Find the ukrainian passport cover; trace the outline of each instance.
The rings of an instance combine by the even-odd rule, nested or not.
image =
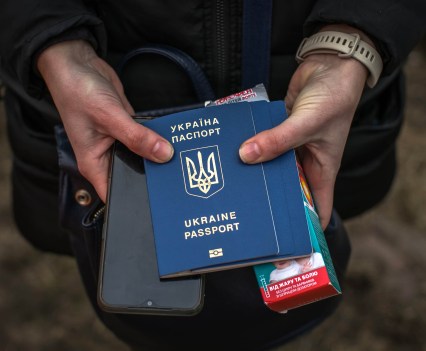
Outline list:
[[[215,106],[180,112],[144,122],[144,124],[170,141],[175,150],[172,160],[162,165],[144,159],[159,273],[162,278],[195,274],[276,260],[282,257],[306,255],[312,251],[293,151],[269,162],[252,165],[244,164],[240,159],[238,151],[241,144],[256,133],[273,127],[283,120],[285,113],[283,102],[271,102],[261,101]],[[289,208],[287,201],[295,201],[296,210]]]

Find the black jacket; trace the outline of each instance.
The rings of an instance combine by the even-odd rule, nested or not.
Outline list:
[[[4,1],[0,13],[0,77],[8,88],[6,106],[10,142],[14,153],[13,199],[16,221],[23,234],[37,247],[58,252],[69,252],[67,234],[57,226],[58,169],[53,128],[60,120],[34,67],[34,59],[42,49],[58,41],[81,38],[89,41],[106,60],[115,66],[126,53],[136,48],[153,44],[169,45],[182,50],[194,58],[206,73],[218,97],[241,90],[241,54],[243,1],[224,1],[92,0],[38,0]],[[294,57],[297,48],[303,37],[311,34],[326,23],[344,23],[360,28],[373,39],[384,60],[384,70],[379,83],[374,89],[366,89],[352,126],[336,186],[335,207],[344,218],[359,214],[379,202],[390,188],[395,170],[395,142],[402,121],[404,102],[403,80],[401,68],[410,51],[423,35],[426,18],[426,3],[422,0],[403,1],[389,0],[334,0],[277,1],[273,5],[269,96],[273,100],[283,98],[296,64]],[[116,316],[115,324],[132,322],[134,327],[122,328],[118,335],[128,340],[144,333],[162,340],[169,335],[173,342],[189,349],[189,340],[202,349],[212,348],[261,349],[268,343],[291,336],[327,315],[336,304],[332,299],[301,308],[284,316],[269,311],[263,306],[251,268],[208,275],[207,283],[206,308],[197,316],[178,321],[173,318]],[[165,61],[148,57],[134,64],[131,74],[123,78],[126,94],[136,110],[142,110],[190,103],[196,100],[189,80]],[[94,305],[93,281],[82,273]],[[337,256],[339,251],[328,238],[332,253]],[[110,317],[97,311],[108,326]],[[220,337],[227,337],[230,342],[226,345]],[[337,267],[339,276],[344,267]]]
[[[40,81],[34,75],[32,59],[37,52],[54,41],[72,37],[89,39],[102,56],[108,51],[120,54],[150,43],[167,44],[181,49],[189,54],[202,65],[214,86],[219,96],[237,91],[239,87],[239,68],[241,56],[241,23],[242,1],[190,1],[180,2],[148,0],[119,2],[113,1],[77,0],[58,3],[52,0],[30,1],[32,0],[4,1],[0,17],[0,49],[2,74],[17,80],[30,92],[39,90]],[[311,34],[320,26],[329,23],[346,23],[362,29],[374,40],[385,60],[385,70],[383,76],[389,75],[402,64],[410,51],[422,35],[424,29],[425,3],[420,0],[404,3],[399,1],[381,0],[374,1],[364,0],[355,1],[310,0],[289,2],[275,1],[273,5],[272,64],[272,78],[271,98],[279,98],[284,94],[290,71],[294,68],[294,53],[303,36]]]
[[[0,16],[0,77],[32,112],[24,115],[22,121],[38,131],[51,133],[53,125],[58,122],[58,116],[47,101],[43,83],[34,69],[34,59],[39,51],[57,41],[78,38],[87,39],[113,66],[129,51],[145,45],[164,44],[179,48],[194,58],[204,70],[219,97],[241,90],[242,1],[188,1],[182,2],[149,0],[139,1],[76,1],[59,2],[50,0],[32,1],[5,1]],[[344,218],[358,214],[369,208],[382,198],[391,184],[394,171],[393,146],[403,114],[403,87],[401,83],[401,67],[410,51],[423,35],[426,9],[426,4],[421,0],[406,2],[383,0],[374,1],[366,0],[355,1],[312,0],[288,2],[275,1],[273,5],[270,82],[269,93],[271,99],[283,99],[289,80],[296,67],[294,54],[302,38],[313,33],[321,26],[328,23],[345,23],[360,28],[374,40],[384,60],[385,65],[381,81],[374,90],[367,89],[356,115],[337,182],[335,205]],[[160,60],[147,58],[124,82],[127,94],[136,111],[194,102],[195,98],[189,80]],[[13,134],[11,140],[17,140],[25,137]],[[28,162],[35,163],[39,156],[29,158]],[[374,124],[374,135],[369,131]],[[372,156],[371,149],[378,150]],[[16,127],[20,134],[22,128]]]

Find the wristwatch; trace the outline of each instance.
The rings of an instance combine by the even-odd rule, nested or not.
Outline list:
[[[359,35],[355,33],[350,34],[336,31],[323,31],[315,34],[307,38],[304,38],[299,47],[296,54],[296,59],[299,63],[303,61],[304,58],[312,54],[323,53],[327,53],[336,54],[340,57],[345,58],[353,58],[361,62],[369,71],[369,76],[367,80],[367,85],[371,88],[375,86],[379,78],[383,68],[383,63],[378,51],[369,44],[362,40],[361,40]]]

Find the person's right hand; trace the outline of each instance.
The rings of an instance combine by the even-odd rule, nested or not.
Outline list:
[[[151,130],[142,126],[131,117],[134,113],[133,109],[125,96],[121,82],[113,69],[95,53],[94,49],[86,42],[81,40],[62,42],[49,47],[40,54],[37,61],[37,67],[49,90],[61,118],[75,154],[80,173],[92,184],[100,197],[105,203],[106,199],[110,158],[110,148],[116,139],[137,154],[153,161],[162,163],[168,161],[172,158],[174,150],[169,142]]]

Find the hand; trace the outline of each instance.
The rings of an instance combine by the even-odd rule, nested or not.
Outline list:
[[[116,138],[134,152],[155,162],[167,162],[173,155],[173,148],[168,141],[133,120],[134,111],[124,94],[122,85],[114,70],[104,61],[98,57],[92,47],[85,41],[76,40],[63,42],[52,46],[43,51],[38,59],[37,64],[40,73],[45,81],[57,108],[74,151],[80,173],[93,185],[101,199],[105,202],[106,198],[110,157],[110,148]]]
[[[324,230],[330,219],[333,203],[334,186],[352,120],[367,78],[368,71],[361,63],[354,59],[341,58],[333,54],[317,54],[309,56],[301,63],[291,79],[285,100],[289,115],[288,119],[278,126],[270,130],[262,132],[244,142],[240,149],[240,158],[247,163],[256,163],[270,160],[295,147],[298,158],[304,171],[316,204],[322,227]]]
[[[300,272],[303,273],[310,271],[312,269],[313,263],[311,260],[311,257],[302,257],[304,258],[296,259],[296,261],[300,266]]]

